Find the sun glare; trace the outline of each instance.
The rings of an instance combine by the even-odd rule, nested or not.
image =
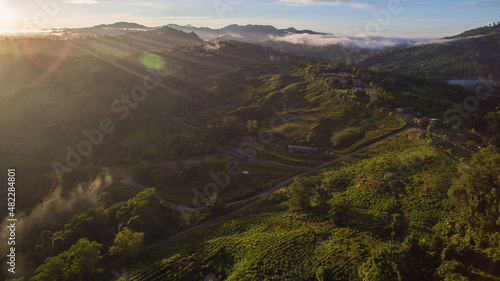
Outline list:
[[[6,4],[2,1],[0,1],[0,30],[4,30],[9,29],[10,20],[11,18],[11,14]]]

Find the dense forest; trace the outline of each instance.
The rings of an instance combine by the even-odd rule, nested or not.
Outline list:
[[[497,32],[487,36],[475,38],[468,38],[454,41],[449,38],[449,42],[420,45],[409,47],[384,50],[373,53],[365,56],[357,57],[356,63],[361,67],[368,67],[377,70],[383,70],[410,74],[425,77],[445,79],[468,78],[488,77],[493,74],[496,80],[500,75],[500,70],[498,67],[500,60],[498,49],[499,48],[500,34]]]
[[[390,72],[380,67],[357,67],[335,60],[307,60],[269,48],[233,41],[203,43],[194,35],[165,28],[153,36],[182,38],[188,40],[165,49],[144,49],[104,54],[99,52],[69,56],[38,54],[0,56],[1,113],[0,165],[18,170],[16,211],[18,215],[16,277],[9,276],[5,257],[1,277],[12,280],[239,280],[500,280],[500,251],[500,102],[495,87],[483,84],[476,92],[441,81],[412,76],[426,70]],[[491,43],[493,36],[484,38],[483,49]],[[4,220],[3,235],[7,234]]]

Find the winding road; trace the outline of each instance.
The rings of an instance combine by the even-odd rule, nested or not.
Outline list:
[[[219,217],[211,219],[202,223],[193,226],[168,238],[146,245],[145,250],[151,249],[176,240],[192,232],[212,225],[220,222],[241,213],[266,200],[271,194],[284,186],[292,183],[296,179],[310,175],[322,169],[345,160],[360,153],[373,146],[379,143],[395,136],[409,131],[426,132],[425,130],[412,127],[407,125],[407,127],[383,137],[352,152],[323,163],[298,174],[281,181],[268,190],[257,195],[244,199],[226,203],[227,206],[231,206],[249,202],[249,203],[242,207],[229,213]],[[159,197],[159,200],[165,202],[174,208],[184,211],[195,211],[196,209],[189,207],[176,204]],[[119,170],[126,183],[143,188],[144,187],[133,182],[123,171]],[[106,267],[109,268],[121,262],[124,258],[117,258],[116,260],[110,261]]]
[[[405,128],[381,138],[374,142],[358,149],[350,153],[341,156],[326,162],[318,166],[308,169],[308,170],[286,179],[278,183],[268,190],[252,197],[237,201],[227,203],[226,205],[235,205],[251,201],[250,203],[236,210],[217,218],[211,219],[205,222],[198,224],[175,235],[166,239],[147,245],[144,249],[150,249],[165,243],[173,241],[196,230],[212,225],[249,209],[265,200],[274,192],[291,183],[296,179],[310,175],[322,169],[345,160],[360,153],[373,146],[385,140],[413,129]]]
[[[168,238],[150,244],[145,246],[145,250],[151,249],[180,238],[192,232],[212,225],[239,214],[264,201],[274,192],[291,183],[296,179],[310,175],[322,169],[345,160],[360,153],[373,146],[383,141],[408,131],[416,129],[406,127],[398,131],[390,134],[360,148],[352,152],[333,159],[313,168],[281,181],[268,190],[257,195],[241,200],[225,203],[229,206],[250,202],[246,205],[238,209],[219,217],[211,219],[202,223],[193,226]],[[130,178],[121,168],[112,168],[121,173],[124,183],[143,189],[146,187],[133,182]],[[196,209],[189,207],[176,204],[158,196],[159,200],[168,204],[173,208],[183,211],[195,211]],[[108,262],[105,266],[105,268],[112,268],[116,265],[122,262],[125,259],[121,257]]]

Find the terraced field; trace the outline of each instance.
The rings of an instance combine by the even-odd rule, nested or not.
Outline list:
[[[371,147],[355,156],[306,178],[302,181],[311,192],[311,206],[299,212],[289,211],[290,187],[278,190],[262,203],[249,210],[223,222],[198,230],[179,239],[149,250],[141,255],[137,264],[131,265],[131,271],[120,280],[198,280],[211,273],[223,280],[313,280],[318,275],[325,274],[337,280],[343,280],[370,275],[376,266],[375,260],[380,259],[391,265],[394,270],[402,270],[398,261],[409,249],[412,239],[429,237],[431,229],[439,223],[439,218],[449,216],[451,210],[444,195],[457,168],[454,163],[420,139],[418,132],[410,131],[395,136]],[[314,192],[318,187],[328,190],[328,203],[326,208],[313,203],[315,196]],[[430,172],[441,173],[437,180],[428,176]],[[404,170],[407,174],[398,176],[398,182],[394,181],[399,170]],[[390,258],[386,257],[388,252],[395,254]],[[397,157],[403,153],[410,157]]]

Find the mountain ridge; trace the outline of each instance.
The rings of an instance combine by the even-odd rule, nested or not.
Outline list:
[[[448,37],[445,37],[445,39],[449,39],[462,38],[476,36],[481,36],[490,35],[498,33],[500,33],[500,22],[495,22],[492,24],[481,27],[475,28],[465,31],[457,35],[452,36]]]

